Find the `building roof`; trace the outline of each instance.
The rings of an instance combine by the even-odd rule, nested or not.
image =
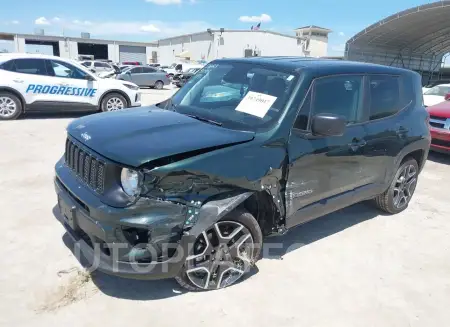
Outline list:
[[[246,30],[224,29],[222,31],[219,29],[209,29],[211,30],[207,30],[199,32],[193,33],[174,36],[162,39],[159,39],[157,42],[170,40],[192,36],[200,35],[210,33],[240,33],[244,32],[259,33],[264,33],[277,35],[290,38],[297,39],[299,38],[297,36],[280,33],[275,31],[261,29],[257,30],[245,29]]]
[[[390,16],[371,25],[360,32],[347,41],[347,50],[353,47],[363,50],[367,48],[375,49],[379,52],[390,50],[401,52],[424,54],[440,54],[450,52],[450,1],[438,1],[405,10]]]
[[[98,39],[75,37],[66,36],[44,35],[32,34],[10,33],[0,32],[0,40],[14,40],[14,37],[17,36],[22,37],[29,40],[48,41],[52,42],[59,41],[63,41],[67,40],[74,41],[81,43],[86,43],[109,44],[129,45],[142,46],[153,46],[153,47],[157,46],[157,42],[136,42],[113,40]]]
[[[324,31],[328,32],[332,32],[332,30],[326,28],[320,27],[316,25],[308,25],[310,26],[305,26],[297,28],[294,30],[308,29],[312,29]]]

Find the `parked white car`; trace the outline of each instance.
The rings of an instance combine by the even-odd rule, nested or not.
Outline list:
[[[204,65],[200,64],[186,63],[182,62],[184,63],[175,63],[168,67],[163,70],[172,78],[177,74],[187,72],[187,70],[191,69],[192,68],[203,68]]]
[[[450,84],[439,84],[429,89],[425,90],[423,94],[424,102],[425,106],[432,106],[442,102],[446,100],[450,99]]]
[[[129,107],[136,107],[141,105],[139,87],[134,83],[112,79],[102,79],[77,62],[59,57],[35,54],[15,53],[0,54],[0,120],[12,120],[18,118],[23,112],[36,111],[48,112],[53,111],[111,111],[123,109]]]

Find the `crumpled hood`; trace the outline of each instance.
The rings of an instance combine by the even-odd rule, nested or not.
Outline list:
[[[249,141],[255,137],[253,132],[240,131],[232,130],[202,122],[184,115],[152,106],[142,108],[96,114],[77,119],[68,126],[67,130],[70,135],[104,157],[122,164],[137,167],[150,161],[161,158],[181,153],[213,147]]]

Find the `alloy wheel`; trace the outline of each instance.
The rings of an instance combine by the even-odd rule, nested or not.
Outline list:
[[[2,97],[0,97],[0,116],[6,118],[7,118],[15,114],[17,107],[16,103],[11,98],[4,96]]]
[[[396,208],[401,209],[405,207],[409,202],[414,192],[417,182],[417,168],[413,165],[408,165],[403,168],[398,177],[395,184],[393,191],[394,191],[393,196],[393,203]]]
[[[116,97],[109,98],[106,104],[107,108],[107,111],[115,111],[124,109],[124,107],[125,107],[123,102],[120,98]]]
[[[194,254],[186,258],[186,273],[191,283],[201,289],[207,290],[223,288],[234,283],[242,277],[251,267],[254,249],[254,242],[251,232],[243,225],[234,221],[222,221],[215,224],[209,229],[203,232],[197,239],[194,245]]]

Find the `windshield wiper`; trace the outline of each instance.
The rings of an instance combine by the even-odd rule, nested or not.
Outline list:
[[[219,122],[212,120],[201,117],[195,115],[189,114],[185,114],[185,115],[198,120],[201,121],[205,122],[219,126],[222,126],[223,124]]]

